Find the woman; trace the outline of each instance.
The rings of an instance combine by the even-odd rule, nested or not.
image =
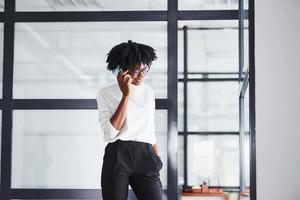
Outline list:
[[[152,47],[129,40],[127,43],[122,43],[112,48],[109,53],[106,61],[108,64],[107,69],[113,72],[117,73],[117,83],[101,88],[97,94],[97,99],[99,115],[99,121],[104,134],[103,139],[107,143],[103,160],[101,179],[102,195],[104,200],[127,200],[128,190],[128,184],[132,188],[138,200],[162,200],[162,186],[159,173],[163,165],[158,152],[156,141],[154,121],[155,109],[155,98],[152,88],[142,82],[144,78],[154,60],[157,59],[155,51]]]

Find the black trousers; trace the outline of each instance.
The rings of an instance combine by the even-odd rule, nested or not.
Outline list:
[[[101,178],[102,196],[104,200],[127,200],[128,192],[128,185],[130,185],[134,192],[138,200],[162,200],[162,186],[159,173],[163,165],[161,160],[154,151],[151,144],[137,141],[126,141],[118,140],[112,143],[108,143],[105,149],[105,153],[103,158],[103,162]]]

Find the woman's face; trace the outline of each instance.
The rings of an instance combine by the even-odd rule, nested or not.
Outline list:
[[[134,66],[128,69],[128,73],[131,75],[132,79],[132,84],[136,85],[140,85],[142,82],[145,76],[145,75],[149,69],[149,68],[146,64],[145,66],[142,62],[142,64]]]

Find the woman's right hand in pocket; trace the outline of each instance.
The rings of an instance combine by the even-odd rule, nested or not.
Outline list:
[[[118,74],[117,78],[119,87],[121,91],[123,94],[123,96],[130,96],[131,92],[131,86],[132,78],[130,74],[129,75],[128,70],[127,70],[123,72]]]

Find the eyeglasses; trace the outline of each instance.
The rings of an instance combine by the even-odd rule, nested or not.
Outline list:
[[[139,70],[141,69],[135,68],[132,69],[133,74],[138,75],[140,72],[144,72],[142,73],[145,74],[150,70],[150,67],[149,66],[145,67],[146,68]]]

